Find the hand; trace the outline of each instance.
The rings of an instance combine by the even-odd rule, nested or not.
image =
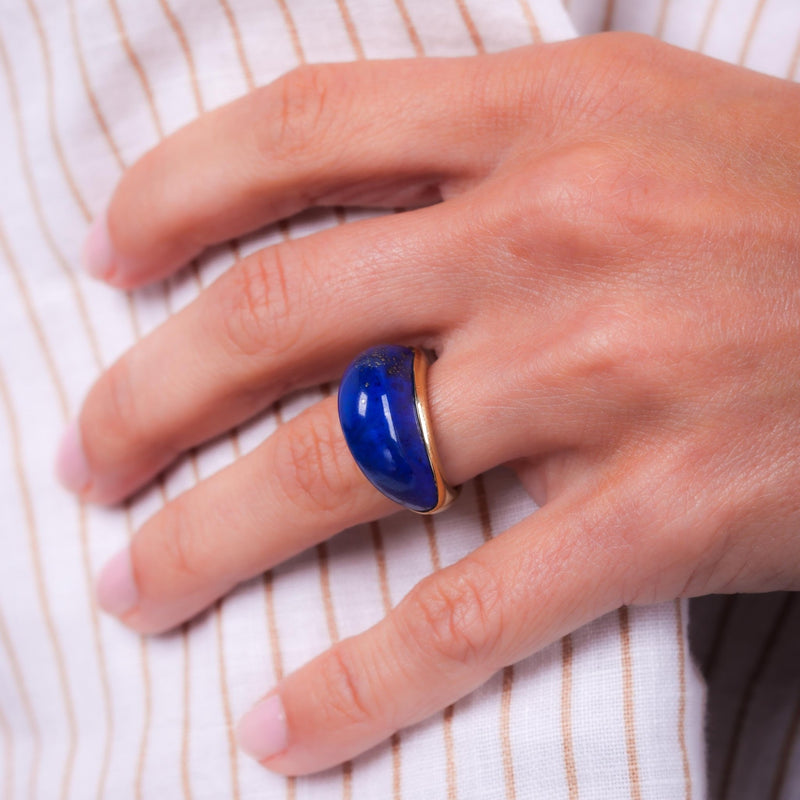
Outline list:
[[[117,287],[134,287],[166,276],[206,247],[314,205],[432,206],[346,225],[266,249],[238,262],[191,304],[126,353],[93,386],[59,457],[64,482],[91,502],[114,503],[149,480],[181,452],[240,423],[291,389],[336,379],[357,351],[382,342],[420,344],[438,352],[430,373],[430,403],[444,472],[455,485],[499,463],[510,463],[543,508],[462,560],[421,581],[379,625],[336,645],[281,682],[242,724],[242,738],[271,770],[302,774],[338,763],[463,696],[498,670],[620,604],[648,603],[703,593],[800,589],[800,87],[635,36],[605,35],[482,57],[306,67],[196,121],[143,157],[123,178],[86,251],[93,272]],[[284,425],[253,452],[169,503],[137,532],[130,549],[114,559],[100,578],[99,601],[137,631],[158,632],[184,621],[242,581],[346,527],[391,513],[394,507],[362,478],[343,441],[332,397]]]

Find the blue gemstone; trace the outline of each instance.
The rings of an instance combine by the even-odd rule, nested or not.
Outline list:
[[[341,381],[338,398],[339,417],[346,441],[357,464],[368,479],[377,489],[397,502],[415,511],[429,511],[438,504],[438,490],[417,416],[414,400],[414,349],[387,345],[372,348],[359,355],[347,369]]]

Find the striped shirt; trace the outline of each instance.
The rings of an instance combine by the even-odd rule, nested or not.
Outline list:
[[[80,243],[125,168],[165,136],[199,115],[304,62],[433,55],[467,55],[612,28],[645,31],[676,44],[789,79],[798,78],[800,3],[792,0],[548,0],[4,0],[0,14],[0,304],[0,492],[0,799],[135,798],[356,798],[373,799],[675,798],[800,798],[800,605],[792,594],[723,598],[619,609],[499,674],[469,696],[355,760],[320,775],[291,780],[266,772],[236,750],[233,723],[274,682],[338,640],[371,626],[423,576],[458,559],[533,510],[533,503],[505,471],[494,471],[468,485],[456,509],[442,518],[393,518],[350,530],[251,581],[172,634],[143,639],[97,613],[92,581],[100,566],[163,503],[259,444],[270,432],[319,398],[318,390],[295,395],[217,441],[189,454],[141,493],[113,511],[82,505],[57,486],[53,474],[54,444],[92,382],[118,355],[188,302],[240,257],[284,238],[301,236],[363,215],[353,210],[308,214],[209,252],[163,284],[133,292],[116,292],[87,279],[78,267]]]

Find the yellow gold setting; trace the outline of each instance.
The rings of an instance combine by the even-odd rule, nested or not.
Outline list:
[[[433,435],[431,419],[428,404],[428,386],[427,377],[429,362],[427,357],[422,349],[415,347],[413,368],[414,382],[414,400],[416,412],[425,446],[436,483],[438,498],[437,504],[432,508],[426,511],[417,511],[413,512],[426,515],[440,512],[447,508],[457,497],[460,491],[460,487],[451,487],[446,481],[443,474],[440,460]]]

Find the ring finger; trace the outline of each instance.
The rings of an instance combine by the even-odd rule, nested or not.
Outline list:
[[[339,423],[335,398],[328,397],[281,427],[258,448],[166,505],[137,532],[130,547],[114,557],[101,575],[98,590],[101,605],[140,632],[163,631],[194,615],[241,582],[348,527],[392,513],[398,507],[378,493],[362,475],[348,451]],[[535,426],[514,416],[487,427],[482,421],[491,416],[498,388],[481,379],[487,368],[473,352],[445,356],[431,366],[429,389],[434,428],[446,477],[457,484],[497,464],[528,452],[533,439],[546,449],[554,448],[570,426],[558,403],[542,399]]]
[[[460,200],[446,205],[346,225],[263,250],[235,265],[187,307],[128,351],[99,378],[86,397],[77,425],[66,435],[59,459],[61,477],[66,486],[92,502],[115,502],[145,483],[179,453],[242,422],[290,390],[336,378],[355,351],[382,341],[421,341],[430,346],[470,310],[466,297],[455,302],[452,277],[457,265],[455,240],[467,235],[468,214],[459,211]]]

